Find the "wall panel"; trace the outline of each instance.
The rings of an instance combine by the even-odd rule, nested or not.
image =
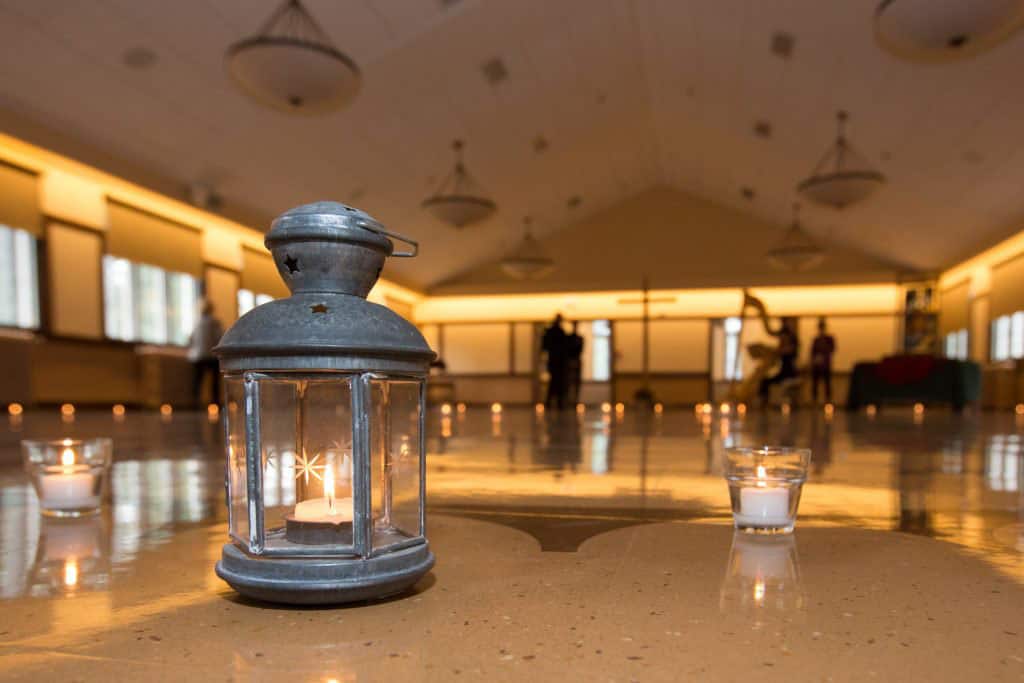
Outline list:
[[[50,223],[47,227],[47,256],[48,260],[50,323],[51,329],[55,334],[98,339],[103,337],[102,315],[101,258],[103,251],[103,242],[100,234],[56,223]]]
[[[237,273],[219,268],[209,267],[206,269],[205,286],[205,297],[214,305],[214,316],[221,322],[225,329],[236,321],[238,315],[238,301],[237,297],[239,286],[239,277]]]
[[[0,163],[0,224],[28,231],[35,235],[40,235],[42,226],[40,216],[38,196],[38,176],[26,170]]]
[[[201,231],[116,202],[108,202],[109,226],[107,237],[107,253],[134,261],[157,266],[169,271],[187,273],[201,278],[203,267],[203,249]]]
[[[508,323],[485,323],[483,324],[460,324],[446,325],[444,331],[445,360],[448,372],[452,374],[508,374],[510,366],[510,338]]]

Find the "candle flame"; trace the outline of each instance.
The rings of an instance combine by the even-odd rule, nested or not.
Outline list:
[[[75,459],[75,455],[73,450],[69,447],[65,447],[62,452],[61,457],[61,464],[64,466],[69,466],[74,465]]]
[[[765,466],[761,465],[757,465],[756,470],[757,481],[756,484],[757,487],[766,487],[766,470]]]
[[[329,514],[333,515],[336,514],[335,503],[335,486],[332,466],[328,465],[324,470],[323,478],[325,495],[328,502]]]

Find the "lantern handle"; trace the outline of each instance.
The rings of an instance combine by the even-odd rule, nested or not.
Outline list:
[[[367,222],[359,222],[358,226],[370,231],[396,240],[404,243],[412,247],[411,251],[395,252],[390,255],[398,258],[416,257],[418,254],[418,242],[399,234],[387,231],[381,227],[377,227]]]

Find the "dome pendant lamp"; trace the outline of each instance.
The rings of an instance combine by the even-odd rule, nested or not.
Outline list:
[[[534,280],[542,278],[550,273],[554,268],[554,261],[546,255],[540,243],[532,234],[530,217],[524,217],[525,230],[523,239],[515,250],[508,256],[501,261],[501,268],[510,277],[521,280]]]
[[[225,58],[228,73],[240,90],[262,105],[293,114],[320,114],[340,109],[351,101],[360,89],[361,78],[359,69],[349,57],[337,49],[316,21],[298,0],[287,0],[274,12],[256,35],[233,44],[228,50]]]
[[[814,203],[840,209],[867,199],[885,183],[884,175],[872,168],[863,157],[853,150],[846,139],[844,130],[848,115],[844,110],[837,113],[837,136],[835,142],[818,163],[811,175],[798,185],[797,190],[801,196]]]
[[[793,222],[780,242],[766,253],[766,258],[770,264],[781,270],[798,272],[810,269],[820,264],[824,257],[824,251],[802,227],[799,222],[799,204],[794,204],[793,211]]]
[[[455,167],[442,183],[435,193],[421,203],[422,207],[439,220],[457,228],[461,228],[488,219],[497,209],[494,201],[484,196],[480,187],[466,169],[463,160],[464,143],[460,140],[454,140],[453,147],[456,157]]]

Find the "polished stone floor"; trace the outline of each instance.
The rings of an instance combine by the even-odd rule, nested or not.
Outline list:
[[[69,423],[54,412],[25,414],[0,429],[0,680],[271,680],[310,681],[443,680],[736,680],[752,676],[772,680],[1024,680],[1024,422],[1012,414],[885,411],[873,417],[813,411],[702,417],[690,411],[536,416],[533,411],[472,409],[445,417],[435,410],[429,418],[428,533],[439,564],[406,598],[339,609],[284,609],[240,600],[211,571],[226,535],[221,427],[203,414],[129,414],[119,423],[107,412],[81,412]],[[733,534],[721,465],[726,445],[808,445],[814,454],[796,534],[768,540]],[[109,504],[101,516],[64,523],[43,519],[20,463],[20,438],[110,434],[116,443]]]

